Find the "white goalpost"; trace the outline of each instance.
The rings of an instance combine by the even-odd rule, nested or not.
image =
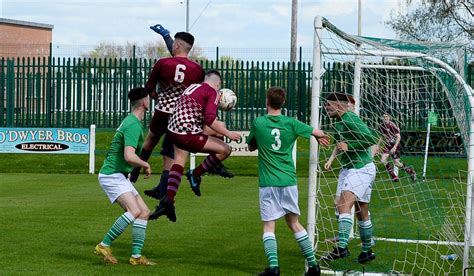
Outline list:
[[[342,92],[352,95],[356,102],[353,110],[377,133],[382,114],[390,114],[402,132],[403,152],[401,159],[406,166],[400,168],[398,183],[392,180],[377,156],[374,161],[378,168],[370,205],[371,219],[374,226],[376,260],[364,265],[353,263],[360,249],[360,241],[356,232],[349,245],[350,257],[332,262],[320,262],[324,271],[334,273],[338,271],[361,271],[375,273],[430,274],[460,273],[474,265],[473,251],[474,241],[473,183],[474,170],[474,92],[452,66],[464,62],[457,62],[457,45],[421,44],[348,35],[319,15],[314,22],[314,43],[311,104],[311,126],[320,128],[332,135],[334,120],[328,117],[323,107],[324,98],[331,92]],[[318,257],[332,250],[334,244],[328,241],[337,234],[337,222],[334,212],[334,199],[340,165],[334,163],[332,171],[324,171],[321,166],[333,150],[320,148],[315,140],[311,138],[308,186],[308,213],[307,230],[313,242]],[[403,171],[408,166],[416,170],[419,177],[415,182]]]

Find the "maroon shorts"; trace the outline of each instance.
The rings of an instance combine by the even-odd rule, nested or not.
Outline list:
[[[174,145],[183,150],[194,153],[199,152],[203,149],[208,139],[208,135],[202,134],[203,133],[195,134],[182,134],[182,135],[174,133],[169,131],[168,134],[167,132],[168,137]]]
[[[160,137],[167,132],[168,122],[168,118],[169,118],[171,114],[167,113],[157,110],[155,110],[154,114],[150,123],[149,128],[151,132],[152,133],[157,136]]]

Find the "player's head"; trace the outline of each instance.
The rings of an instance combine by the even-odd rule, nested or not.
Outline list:
[[[267,91],[266,100],[267,108],[270,107],[275,110],[277,110],[281,109],[285,102],[286,98],[286,92],[284,88],[276,86],[272,87],[270,87]]]
[[[194,42],[194,36],[187,32],[179,32],[174,35],[175,40],[173,44],[172,51],[174,56],[181,54],[183,55],[187,55],[191,50],[193,46]]]
[[[340,117],[347,111],[351,111],[353,108],[355,104],[355,99],[350,95],[348,95],[344,93],[337,92],[333,92],[326,97],[326,101],[325,106],[327,112],[329,116],[335,118]]]
[[[143,110],[148,110],[149,106],[149,96],[145,88],[141,87],[137,87],[132,89],[131,89],[128,94],[128,98],[129,98],[132,109],[133,110],[143,107],[145,109]]]
[[[382,117],[383,122],[387,122],[391,121],[391,117],[388,113],[384,113],[383,112]]]
[[[208,70],[205,75],[204,82],[208,84],[215,89],[218,90],[221,88],[222,81],[221,74],[216,70]]]

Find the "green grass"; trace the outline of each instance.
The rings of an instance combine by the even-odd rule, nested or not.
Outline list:
[[[122,212],[118,206],[111,205],[99,186],[96,175],[88,175],[88,156],[79,155],[0,154],[0,207],[7,214],[5,222],[1,224],[0,231],[5,257],[0,259],[0,274],[86,275],[117,274],[208,275],[251,275],[259,272],[267,265],[261,242],[261,225],[258,206],[257,162],[255,157],[230,158],[224,162],[238,176],[231,180],[206,176],[203,181],[203,197],[195,198],[184,179],[176,202],[178,222],[172,223],[163,218],[149,224],[144,254],[158,263],[157,267],[131,267],[127,263],[130,252],[130,230],[126,231],[113,245],[114,251],[120,262],[118,266],[107,266],[91,252],[113,222]],[[457,178],[465,182],[466,159],[431,157],[429,161],[427,182],[412,183],[405,178],[396,184],[388,180],[381,166],[372,196],[371,209],[375,235],[389,238],[434,239],[433,234],[444,230],[446,219],[459,217],[459,211],[451,208],[453,202],[464,201],[465,184],[457,184]],[[323,266],[330,269],[343,270],[388,271],[394,268],[400,271],[403,265],[405,273],[424,274],[423,266],[429,267],[429,271],[460,271],[461,261],[442,262],[438,255],[453,252],[445,246],[420,246],[378,241],[374,249],[378,258],[364,267],[353,262],[360,250],[359,240],[353,240],[350,244],[351,257]],[[323,240],[335,235],[336,223],[332,204],[337,171],[325,173],[318,196],[320,206],[317,227],[320,233],[317,253],[319,257],[332,247]],[[292,234],[280,220],[277,227],[277,234],[280,263],[284,275],[299,275],[303,270],[303,260]],[[306,140],[298,140],[298,167],[300,198],[301,220],[306,226],[307,200],[308,144]],[[106,129],[97,133],[96,172],[100,168],[114,132]],[[161,170],[161,160],[156,153],[150,161],[155,175],[149,180],[140,180],[136,187],[141,191],[156,184]],[[406,156],[402,159],[420,171],[423,158]],[[417,265],[394,263],[394,259],[413,261],[416,256]],[[148,204],[152,210],[156,202],[146,198]],[[320,156],[326,156],[330,153],[324,150]],[[451,229],[456,233],[462,229]]]
[[[261,225],[258,208],[258,186],[256,177],[241,177],[230,180],[225,180],[215,177],[206,177],[202,190],[204,196],[196,198],[184,181],[178,195],[176,204],[178,220],[175,224],[163,218],[149,223],[144,254],[158,263],[157,267],[132,267],[126,263],[130,254],[131,236],[129,228],[113,245],[114,252],[120,263],[116,266],[104,265],[99,257],[92,254],[93,248],[101,239],[113,222],[122,212],[118,206],[111,205],[101,189],[95,176],[84,175],[42,174],[3,174],[0,189],[0,208],[8,211],[8,222],[2,224],[0,229],[4,247],[5,258],[0,259],[1,275],[15,274],[19,275],[30,274],[56,275],[73,274],[81,275],[102,274],[132,274],[191,275],[195,274],[234,275],[243,275],[257,273],[267,265],[261,242]],[[281,266],[286,275],[295,275],[303,271],[304,263],[298,247],[290,231],[281,221],[278,225],[278,237]],[[136,187],[141,191],[159,181],[156,176],[149,180],[140,180]],[[156,202],[146,198],[148,205],[152,208]]]

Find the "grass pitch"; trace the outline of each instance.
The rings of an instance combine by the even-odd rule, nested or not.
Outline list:
[[[114,254],[120,260],[117,266],[104,265],[101,259],[92,253],[94,248],[114,221],[123,211],[117,205],[111,205],[98,184],[97,175],[88,175],[88,156],[79,155],[2,154],[0,160],[0,207],[4,212],[4,223],[0,224],[3,256],[0,260],[0,275],[112,275],[132,274],[187,275],[253,275],[263,270],[267,265],[261,240],[262,232],[258,204],[257,160],[252,157],[230,158],[224,162],[238,176],[233,179],[205,176],[202,188],[203,196],[199,198],[192,193],[186,180],[182,181],[176,204],[178,221],[173,223],[164,218],[149,223],[143,254],[158,263],[155,267],[133,267],[127,264],[131,248],[131,228],[127,230],[113,245]],[[466,169],[466,160],[461,158],[430,158],[428,168],[429,181],[412,184],[404,180],[397,184],[378,178],[375,186],[371,206],[375,235],[390,238],[401,236],[408,239],[430,239],[429,232],[445,228],[442,220],[447,217],[462,220],[458,213],[450,213],[449,208],[452,201],[464,200],[462,191],[464,186],[457,190],[456,198],[446,198],[446,194],[453,191],[455,180],[465,181],[465,175],[458,173]],[[443,246],[431,246],[427,249],[411,244],[396,244],[379,240],[373,248],[377,255],[376,260],[364,266],[353,263],[360,250],[359,240],[353,240],[350,244],[351,257],[331,264],[321,263],[324,268],[345,271],[351,270],[384,272],[393,269],[393,259],[416,260],[417,264],[400,264],[394,268],[404,267],[413,274],[436,273],[444,270],[459,271],[462,265],[460,259],[453,262],[441,261],[439,254],[454,253]],[[277,238],[280,264],[283,275],[301,275],[304,267],[303,259],[293,236],[281,220],[277,225]],[[317,223],[320,233],[317,257],[321,256],[332,244],[325,244],[323,236],[332,236],[337,227],[331,202],[335,188],[334,184],[321,185],[321,207]],[[308,148],[307,140],[299,140],[298,145],[298,161],[297,168],[299,179],[301,222],[306,227],[307,200]],[[114,131],[97,131],[96,172],[100,169]],[[155,174],[148,180],[141,179],[137,184],[137,188],[141,193],[158,182],[161,160],[156,153],[150,161]],[[403,160],[419,170],[422,166],[422,158],[405,156]],[[336,172],[326,174],[324,182],[335,182]],[[153,210],[156,202],[146,197],[149,207]],[[428,188],[434,180],[437,184],[433,189]],[[427,187],[431,192],[423,192]]]
[[[0,206],[2,210],[8,210],[8,220],[1,224],[0,231],[2,238],[4,257],[0,259],[1,275],[24,275],[28,274],[55,275],[149,274],[168,275],[249,275],[257,273],[264,269],[267,264],[261,240],[262,233],[258,205],[258,186],[256,177],[238,177],[231,180],[207,176],[203,180],[202,197],[195,197],[187,183],[183,181],[176,199],[177,222],[173,223],[164,218],[149,222],[143,254],[158,263],[153,267],[133,267],[128,264],[131,248],[131,229],[127,229],[112,245],[114,255],[120,260],[118,265],[105,265],[100,257],[93,254],[94,247],[101,239],[113,222],[123,212],[118,205],[111,205],[101,189],[95,176],[83,175],[43,174],[3,174],[0,189]],[[280,222],[277,229],[280,260],[283,272],[287,275],[297,275],[303,273],[304,261],[292,234],[284,223]],[[148,180],[140,180],[136,186],[140,192],[155,184],[159,179],[157,175]],[[149,207],[153,208],[156,203],[153,199],[146,198]],[[303,201],[302,210],[306,209]]]

